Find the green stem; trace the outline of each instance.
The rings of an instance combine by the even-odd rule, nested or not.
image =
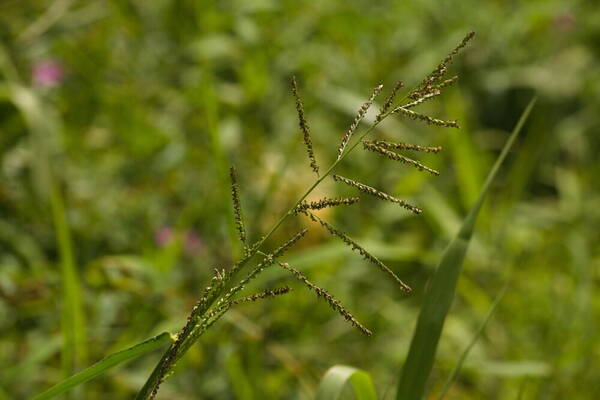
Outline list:
[[[182,357],[189,348],[189,346],[181,346],[192,333],[194,329],[186,329],[188,325],[204,314],[223,293],[227,285],[251,258],[258,253],[264,244],[286,220],[289,217],[294,214],[296,207],[309,196],[312,192],[337,166],[344,158],[354,150],[359,143],[381,123],[386,117],[393,113],[393,110],[384,114],[381,118],[377,120],[349,147],[335,160],[332,164],[299,198],[278,220],[273,226],[251,249],[250,253],[233,269],[227,278],[227,282],[219,289],[210,296],[204,304],[201,312],[193,311],[185,327],[177,341],[169,347],[136,397],[135,400],[144,400],[153,398],[153,393],[160,383],[164,376],[172,366],[172,360],[176,360]]]

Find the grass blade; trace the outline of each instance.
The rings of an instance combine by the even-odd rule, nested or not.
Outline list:
[[[438,398],[438,400],[443,400],[451,386],[459,375],[463,365],[471,350],[480,338],[482,335],[488,323],[507,290],[509,282],[507,281],[495,298],[486,316],[480,325],[472,339],[463,352],[459,360],[456,364],[447,381],[441,393]]]
[[[316,400],[334,400],[343,399],[343,395],[344,389],[348,383],[351,385],[354,396],[356,400],[377,400],[378,398],[370,376],[367,372],[348,366],[338,365],[329,369],[324,376],[319,386]]]
[[[86,343],[86,326],[81,287],[76,266],[72,240],[63,198],[52,169],[51,157],[56,154],[61,135],[61,123],[55,112],[40,99],[35,92],[22,84],[15,67],[6,50],[0,42],[0,71],[7,77],[9,99],[21,113],[24,121],[30,132],[30,144],[33,155],[32,166],[34,183],[41,201],[47,201],[50,207],[56,238],[60,262],[62,292],[61,329],[64,340],[61,360],[64,377],[71,375],[78,364],[85,363],[87,354]]]
[[[95,378],[101,375],[111,368],[117,365],[145,354],[174,341],[171,334],[167,332],[163,333],[131,347],[127,349],[108,356],[95,364],[76,374],[62,381],[40,394],[34,397],[33,400],[43,400],[50,399],[67,391],[85,382]]]
[[[510,149],[528,117],[537,99],[533,98],[524,111],[503,149],[487,177],[475,204],[465,219],[460,230],[447,247],[434,275],[431,280],[430,286],[425,296],[424,303],[419,316],[406,361],[401,371],[397,395],[397,400],[420,400],[424,397],[426,383],[432,369],[437,347],[444,323],[454,297],[456,286],[477,217],[490,187]]]
[[[64,203],[60,192],[51,184],[50,202],[59,252],[61,269],[61,280],[63,287],[62,312],[62,329],[64,338],[62,355],[63,371],[65,376],[71,375],[78,362],[85,362],[87,355],[86,347],[85,316],[83,309],[82,294],[76,266],[75,265],[71,235],[64,207]]]

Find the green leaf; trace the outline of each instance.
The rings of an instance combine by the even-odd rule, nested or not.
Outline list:
[[[407,358],[401,371],[397,395],[397,400],[420,400],[424,397],[426,383],[432,369],[438,344],[445,320],[453,300],[458,279],[479,212],[491,185],[514,142],[521,130],[537,99],[533,98],[524,111],[488,176],[480,192],[475,204],[463,222],[461,229],[447,247],[432,279],[424,300],[418,319]]]
[[[61,122],[54,110],[42,101],[35,91],[23,85],[15,67],[6,50],[0,44],[0,70],[7,79],[8,96],[14,105],[21,113],[30,133],[30,143],[32,154],[32,170],[33,182],[40,200],[48,201],[52,217],[60,261],[62,293],[61,316],[64,339],[61,359],[64,376],[69,376],[77,365],[85,363],[87,357],[86,338],[86,322],[81,283],[79,279],[74,248],[70,230],[65,202],[59,188],[59,181],[53,172],[51,159],[59,152],[62,133]]]
[[[507,281],[494,300],[486,316],[468,345],[465,349],[450,375],[443,389],[438,398],[438,400],[443,400],[445,397],[451,386],[457,378],[470,352],[482,335],[488,323],[507,290],[509,281]]]
[[[356,400],[377,400],[377,395],[370,376],[367,372],[348,366],[338,365],[329,369],[324,376],[319,386],[316,400],[333,400],[342,399],[344,390],[347,384],[350,383],[352,391]]]
[[[83,383],[101,375],[111,368],[117,365],[145,354],[173,341],[173,338],[170,333],[165,332],[131,347],[127,349],[108,356],[95,364],[80,372],[62,381],[40,394],[34,397],[33,400],[41,400],[50,399],[71,389]]]

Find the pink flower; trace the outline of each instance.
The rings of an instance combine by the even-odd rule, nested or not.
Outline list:
[[[33,68],[32,73],[32,80],[35,85],[44,88],[49,88],[57,86],[61,83],[64,77],[64,68],[59,62],[50,60],[38,62]]]
[[[195,231],[191,230],[185,231],[184,235],[180,232],[175,231],[171,226],[165,226],[158,229],[155,233],[154,238],[155,242],[159,247],[163,248],[176,243],[181,243],[183,251],[188,255],[194,255],[200,252],[203,247],[203,242],[200,236]]]
[[[173,231],[171,227],[166,226],[159,229],[155,234],[155,242],[158,246],[163,247],[167,246],[169,243],[173,238]]]
[[[203,244],[201,237],[194,232],[195,231],[189,230],[186,235],[184,244],[184,248],[187,254],[193,254],[197,253],[202,250]]]

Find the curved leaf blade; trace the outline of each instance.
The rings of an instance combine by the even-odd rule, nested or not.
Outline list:
[[[316,400],[336,400],[341,399],[346,385],[350,384],[352,388],[353,393],[356,400],[377,400],[377,394],[370,375],[364,371],[353,367],[341,365],[336,365],[328,370],[324,376],[319,386],[316,398]]]
[[[473,231],[477,217],[491,185],[514,142],[519,134],[537,99],[533,98],[523,112],[504,147],[487,177],[475,204],[463,222],[460,230],[448,246],[431,280],[430,287],[425,296],[423,306],[420,312],[407,358],[401,371],[396,400],[420,400],[424,398],[426,383],[432,369],[438,344],[445,320],[453,300],[458,279],[461,272],[464,260]]]
[[[172,335],[166,331],[156,336],[122,351],[110,355],[95,364],[60,382],[33,398],[33,400],[43,400],[50,399],[71,389],[85,382],[95,378],[101,375],[111,368],[117,365],[135,358],[161,347],[164,345],[173,341]]]

